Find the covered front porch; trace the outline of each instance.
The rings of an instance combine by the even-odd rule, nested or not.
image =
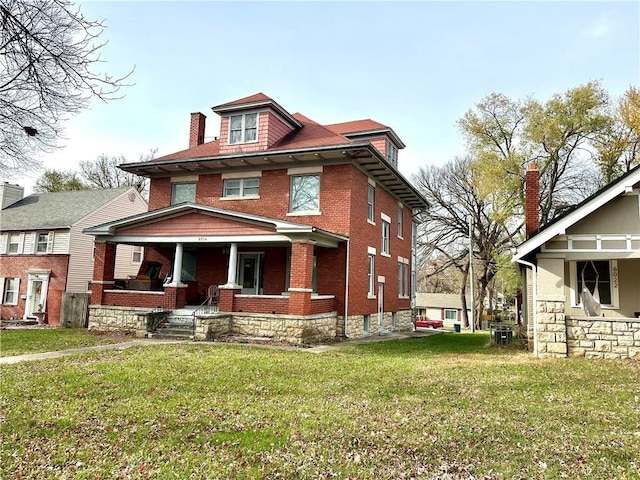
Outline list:
[[[344,307],[346,256],[346,237],[319,230],[310,226],[190,204],[182,204],[87,230],[96,237],[94,271],[91,302],[92,306],[128,308],[137,315],[146,312],[172,312],[188,307],[195,319],[212,314],[228,314],[236,317],[249,315],[290,317],[299,319],[334,318],[334,336],[336,312]],[[144,262],[136,278],[114,279],[116,251],[119,243],[144,246]]]

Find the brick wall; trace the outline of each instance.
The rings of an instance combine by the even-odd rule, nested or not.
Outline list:
[[[20,298],[27,294],[28,280],[27,270],[34,269],[51,270],[47,292],[46,307],[46,322],[52,325],[59,325],[62,301],[62,296],[66,289],[68,271],[69,255],[0,255],[0,277],[20,278],[18,305],[0,305],[0,319],[10,319],[15,313],[19,318],[23,318],[27,300]]]

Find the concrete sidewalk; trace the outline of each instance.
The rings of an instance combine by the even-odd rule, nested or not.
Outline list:
[[[50,359],[88,352],[97,352],[111,350],[124,350],[138,346],[147,346],[186,343],[195,343],[191,341],[179,340],[136,339],[130,341],[119,343],[102,345],[49,352],[25,354],[16,356],[0,357],[0,364],[12,364],[21,362]],[[308,348],[303,348],[295,346],[284,346],[276,345],[239,343],[238,345],[265,347],[280,349],[289,349],[303,352],[316,353],[322,353],[339,349],[344,347],[367,343],[371,343],[392,340],[412,338],[419,338],[441,333],[441,329],[413,332],[391,333],[380,335],[374,335],[362,338],[329,344],[323,344]],[[230,345],[234,343],[214,342],[194,342],[198,343],[208,343],[218,345]]]

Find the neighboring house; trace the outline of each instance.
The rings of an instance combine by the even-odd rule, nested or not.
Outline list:
[[[0,279],[1,305],[0,317],[4,319],[36,317],[41,313],[45,314],[44,320],[53,325],[60,325],[63,293],[88,293],[93,270],[93,238],[82,233],[85,228],[127,215],[146,211],[147,206],[145,201],[134,188],[123,188],[107,190],[89,190],[33,194],[23,198],[23,187],[5,183],[0,186],[3,207],[0,213]],[[118,276],[137,275],[141,263],[142,247],[129,245],[118,249],[114,267]]]
[[[622,358],[640,355],[640,257],[640,165],[600,190],[566,213],[538,229],[539,174],[534,166],[526,173],[526,203],[525,220],[528,239],[515,249],[513,259],[527,270],[525,296],[523,300],[524,318],[528,319],[530,336],[533,340],[535,355],[542,357],[582,356],[604,358]],[[599,297],[600,316],[588,316],[583,307],[582,293],[585,286],[593,296]]]
[[[434,320],[442,320],[445,327],[453,329],[455,324],[463,322],[463,308],[460,294],[428,293],[416,293],[416,303],[417,315],[425,319]],[[466,296],[468,318],[471,318],[471,300],[470,296]]]
[[[222,118],[214,141],[205,142],[205,115],[191,113],[189,149],[145,162],[121,165],[125,171],[150,178],[149,212],[85,230],[96,239],[96,262],[89,327],[96,329],[125,329],[144,335],[148,310],[157,308],[194,316],[196,338],[203,339],[228,331],[296,341],[316,341],[340,335],[355,337],[411,326],[411,274],[413,213],[427,207],[426,199],[398,172],[398,153],[405,145],[391,128],[369,119],[323,126],[300,114],[291,114],[265,94],[258,94],[212,108]],[[138,285],[117,289],[112,267],[114,246],[120,244],[143,245],[151,284],[144,291]],[[199,307],[213,290],[219,300],[218,315],[204,315]],[[113,309],[123,314],[114,322]]]

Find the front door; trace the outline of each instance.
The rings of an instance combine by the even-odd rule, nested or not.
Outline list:
[[[381,334],[384,329],[384,283],[379,282],[378,287],[378,333]]]
[[[261,254],[257,253],[239,253],[239,282],[242,288],[241,290],[241,294],[257,295],[261,293],[261,284],[260,280],[262,276],[261,267]]]
[[[37,272],[30,271],[28,274],[27,297],[25,304],[25,310],[24,314],[25,318],[37,312],[46,312],[46,302],[49,279],[49,271]]]

